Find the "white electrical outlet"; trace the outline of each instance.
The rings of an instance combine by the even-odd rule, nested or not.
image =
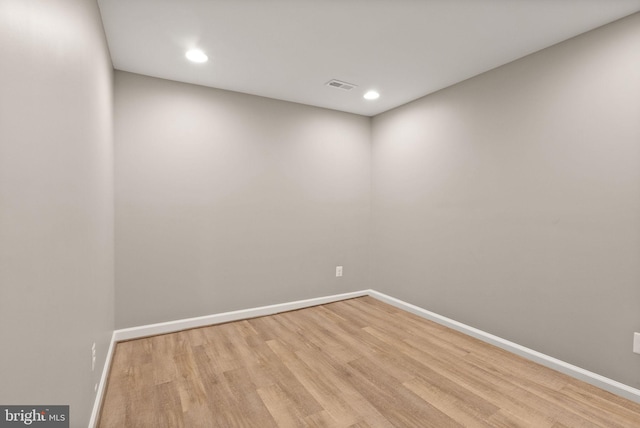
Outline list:
[[[640,354],[640,333],[636,332],[634,334],[633,348],[633,352],[636,353]]]
[[[343,266],[337,266],[336,269],[336,277],[342,277],[343,275]]]
[[[92,346],[92,363],[91,368],[92,366],[92,371],[96,370],[95,369],[96,357],[96,346],[95,341]]]

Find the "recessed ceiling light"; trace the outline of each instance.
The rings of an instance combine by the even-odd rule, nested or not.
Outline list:
[[[371,90],[364,94],[364,98],[368,100],[374,100],[379,98],[380,96],[380,95],[377,91]]]
[[[202,51],[198,49],[192,49],[188,51],[187,51],[185,55],[187,59],[188,59],[193,62],[198,63],[202,63],[207,62],[208,58],[208,56]]]

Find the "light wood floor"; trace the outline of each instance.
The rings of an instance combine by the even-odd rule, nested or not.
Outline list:
[[[459,333],[367,297],[363,297],[286,313],[119,343],[116,348],[99,427],[425,427],[640,427],[640,405],[624,399]]]

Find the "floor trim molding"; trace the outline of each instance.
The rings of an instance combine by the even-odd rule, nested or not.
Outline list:
[[[486,332],[432,312],[374,290],[368,290],[370,296],[393,306],[461,332],[535,362],[542,365],[573,377],[605,390],[633,401],[640,403],[640,390],[622,383],[539,352]]]
[[[105,361],[98,387],[88,427],[91,428],[95,428],[97,425],[102,402],[106,389],[106,385],[108,380],[108,376],[116,343],[115,338],[115,331],[112,335],[110,343],[105,360]]]
[[[105,390],[112,358],[117,342],[170,333],[188,329],[270,315],[334,302],[364,296],[369,296],[398,308],[435,322],[511,352],[515,354],[633,401],[640,403],[640,390],[523,346],[411,304],[371,289],[359,291],[254,308],[154,324],[116,330],[113,333],[93,408],[89,428],[94,428],[98,421],[100,408]]]
[[[343,300],[369,295],[370,290],[363,290],[354,292],[309,299],[236,311],[185,319],[116,330],[114,334],[115,341],[117,342],[150,336],[175,332],[188,329],[218,324],[280,313],[333,302]]]

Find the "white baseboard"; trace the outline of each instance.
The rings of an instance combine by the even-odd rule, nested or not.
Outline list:
[[[424,309],[376,291],[368,290],[370,296],[403,310],[461,332],[535,362],[588,383],[595,386],[636,402],[640,403],[640,390],[619,382],[581,368],[563,361],[491,334]]]
[[[98,422],[99,414],[102,401],[105,391],[113,355],[115,348],[115,332],[112,336],[105,360],[105,361],[95,398],[90,420],[88,427],[91,428],[95,428]]]
[[[640,390],[549,356],[499,337],[400,300],[374,290],[363,290],[354,292],[322,297],[211,315],[123,329],[114,331],[104,367],[92,413],[89,428],[95,428],[106,384],[115,344],[122,341],[175,332],[188,329],[229,322],[270,315],[334,302],[368,295],[374,298],[429,320],[461,332],[535,362],[636,402],[640,403]]]
[[[229,312],[179,320],[136,327],[117,330],[113,333],[116,342],[149,336],[170,333],[188,329],[246,319],[275,314],[333,302],[368,295],[370,290],[359,291],[292,302]]]

